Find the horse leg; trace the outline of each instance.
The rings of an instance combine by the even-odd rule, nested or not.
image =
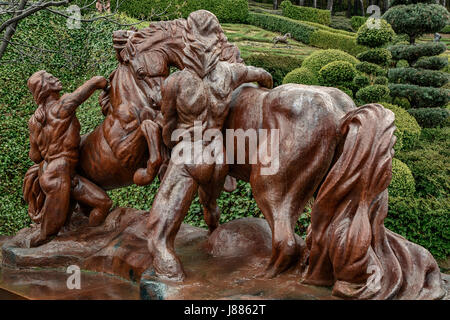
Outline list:
[[[71,194],[72,198],[78,202],[81,208],[85,208],[87,207],[92,208],[89,215],[89,225],[91,227],[100,225],[105,219],[112,205],[112,201],[111,200],[105,191],[87,179],[76,174],[72,181],[72,187]]]
[[[163,162],[163,155],[161,151],[162,143],[160,128],[157,123],[150,120],[144,120],[141,124],[140,129],[146,140],[148,145],[149,157],[146,168],[139,168],[135,173],[133,177],[133,182],[137,185],[141,186],[150,184],[154,179],[158,173],[160,167]]]

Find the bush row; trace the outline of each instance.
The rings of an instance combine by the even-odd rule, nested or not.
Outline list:
[[[391,96],[396,97],[403,97],[408,99],[412,107],[417,108],[426,108],[439,107],[447,104],[450,98],[450,91],[446,89],[441,88],[425,87],[421,87],[416,85],[408,84],[389,84],[389,88],[391,92]]]
[[[392,59],[397,60],[407,60],[411,64],[418,60],[420,58],[426,56],[433,56],[438,55],[446,51],[446,45],[443,43],[426,42],[428,43],[422,43],[414,45],[396,45],[388,47],[388,50],[390,50],[392,55]]]
[[[323,10],[310,7],[296,6],[292,4],[290,0],[286,0],[281,3],[280,8],[281,6],[283,16],[297,20],[305,21],[309,21],[318,23],[329,26],[331,22],[331,12],[328,10]]]
[[[268,14],[249,13],[248,23],[268,30],[283,33],[290,33],[294,39],[313,46],[325,49],[329,49],[331,48],[343,50],[353,55],[356,55],[366,50],[366,47],[356,44],[356,38],[353,36],[344,34],[340,32],[333,31],[316,27],[311,23],[307,23],[280,16]]]
[[[446,57],[434,56],[430,57],[422,57],[417,60],[412,66],[415,68],[419,68],[433,70],[440,70],[444,68],[448,65],[448,58]]]
[[[407,110],[417,121],[420,126],[424,128],[431,128],[448,126],[450,123],[450,110],[443,108],[418,108],[414,109]]]
[[[447,83],[449,77],[447,73],[442,72],[434,70],[430,70],[410,68],[397,68],[393,69],[390,69],[388,73],[388,77],[391,83],[405,83],[418,85],[426,87],[441,87]]]

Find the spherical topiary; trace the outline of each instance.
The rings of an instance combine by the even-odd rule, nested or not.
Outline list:
[[[369,18],[366,23],[361,26],[358,30],[356,40],[358,44],[364,45],[372,48],[379,47],[391,41],[395,33],[390,24],[385,21],[387,20],[379,19]]]
[[[403,34],[408,34],[410,38],[410,43],[413,44],[418,36],[427,33],[433,33],[439,31],[448,24],[450,17],[449,13],[446,8],[438,4],[430,4],[416,3],[418,4],[400,5],[392,7],[381,17],[389,22],[396,33]]]
[[[369,85],[370,84],[370,80],[367,76],[363,75],[357,75],[353,80],[353,81],[358,89],[360,89]]]
[[[390,60],[392,57],[390,51],[384,48],[375,48],[361,53],[357,55],[357,59],[361,60],[359,61],[364,61],[380,65],[387,65]]]
[[[385,86],[388,84],[388,78],[383,76],[379,76],[381,77],[376,77],[374,80],[374,84],[386,85]]]
[[[386,108],[392,111],[395,115],[395,119],[394,123],[397,128],[396,133],[398,138],[397,132],[401,135],[402,139],[401,143],[402,145],[397,148],[397,145],[395,148],[396,151],[403,149],[409,149],[413,148],[416,144],[420,136],[421,132],[421,128],[414,117],[409,114],[408,112],[399,106],[383,102],[382,105]],[[396,142],[399,144],[399,141]]]
[[[382,101],[388,98],[389,94],[389,90],[387,86],[383,85],[373,85],[362,88],[356,93],[356,98],[360,101],[365,104],[372,103],[374,103]]]
[[[319,83],[317,78],[313,72],[306,68],[302,67],[293,70],[287,74],[283,80],[283,84],[294,83],[298,84],[313,85],[318,85]]]
[[[395,97],[394,99],[393,97],[392,104],[393,104],[397,105],[406,110],[410,109],[411,107],[411,105],[408,99],[407,98],[399,97]]]
[[[415,181],[411,171],[406,164],[395,158],[393,158],[392,163],[392,179],[390,184],[388,188],[389,196],[396,197],[412,197],[416,190]]]
[[[386,70],[379,66],[375,64],[367,62],[362,62],[360,63],[359,63],[355,66],[358,71],[365,73],[369,75],[382,76],[386,76],[387,72]]]
[[[396,64],[396,67],[399,68],[409,67],[410,66],[407,60],[401,59],[402,60],[398,60]]]
[[[343,51],[335,49],[330,49],[324,50],[317,51],[313,53],[304,60],[302,64],[302,67],[306,68],[312,71],[313,73],[318,74],[321,68],[329,63],[336,61],[345,61],[355,65],[359,62],[355,57]]]
[[[326,65],[320,69],[318,78],[321,85],[328,86],[337,86],[337,85],[352,81],[356,74],[356,70],[354,66],[350,63],[345,61],[335,61]]]

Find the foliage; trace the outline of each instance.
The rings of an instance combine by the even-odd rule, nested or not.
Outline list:
[[[396,97],[403,97],[408,99],[410,103],[412,108],[426,108],[439,107],[447,104],[450,97],[449,90],[440,88],[426,87],[421,87],[416,85],[408,84],[389,84],[388,86],[391,92],[391,96]]]
[[[405,34],[409,35],[410,39],[410,43],[414,43],[415,38],[426,33],[433,33],[439,31],[449,23],[450,15],[446,8],[438,4],[427,4],[417,3],[419,4],[402,5],[391,7],[382,17],[389,22],[396,33]]]
[[[378,76],[385,76],[386,74],[386,70],[379,66],[375,64],[367,62],[362,62],[357,64],[356,65],[356,69],[361,72],[365,73],[369,75]]]
[[[388,78],[383,76],[379,76],[381,77],[376,77],[373,82],[375,83],[373,84],[378,84],[386,86],[388,85]]]
[[[293,70],[287,74],[283,81],[283,84],[294,83],[298,84],[313,85],[318,85],[319,83],[316,75],[310,70],[306,68],[302,67]]]
[[[348,82],[352,81],[356,74],[356,70],[354,66],[350,63],[345,61],[335,61],[326,65],[320,69],[318,78],[321,85],[326,86],[335,86],[342,85]]]
[[[404,150],[409,150],[413,148],[417,143],[421,133],[421,129],[415,118],[411,116],[408,112],[399,106],[383,102],[381,104],[386,108],[392,111],[395,115],[395,119],[394,123],[397,129],[396,130],[397,142],[395,146],[395,151]]]
[[[351,26],[354,31],[358,31],[361,26],[366,22],[368,18],[361,16],[352,16],[351,19]]]
[[[279,7],[281,7],[283,16],[285,16],[296,20],[316,22],[325,25],[330,25],[331,21],[331,11],[327,10],[318,9],[310,7],[296,6],[292,4],[292,2],[288,0],[284,0]]]
[[[254,54],[245,59],[245,64],[254,66],[262,68],[271,73],[274,83],[274,87],[282,84],[285,77],[290,71],[299,68],[303,62],[300,59],[288,56],[282,56],[266,54]]]
[[[396,67],[399,68],[405,68],[410,66],[407,60],[401,59],[403,60],[398,60],[396,64]]]
[[[443,29],[440,30],[440,33],[446,34],[450,34],[450,25],[446,25]]]
[[[358,44],[367,46],[373,48],[379,47],[391,41],[395,33],[389,23],[382,19],[369,18],[358,30],[356,39]]]
[[[364,61],[379,65],[387,65],[390,60],[392,57],[390,51],[384,48],[373,48],[375,49],[370,49],[357,55],[357,59],[361,61]]]
[[[350,32],[353,32],[352,25],[351,27],[350,19],[348,19],[345,17],[335,15],[333,16],[332,16],[330,25],[329,26],[334,29],[342,30]]]
[[[291,33],[292,38],[294,39],[313,46],[324,49],[339,49],[355,55],[367,49],[363,46],[356,44],[356,38],[350,33],[340,30],[332,29],[315,23],[295,20],[280,16],[268,14],[249,13],[248,23],[271,31],[276,31],[284,34],[287,33]]]
[[[387,86],[383,85],[372,85],[360,89],[357,91],[356,96],[357,99],[364,104],[373,103],[383,101],[387,99],[389,95],[389,90]]]
[[[408,166],[401,161],[393,157],[392,164],[392,179],[388,189],[389,193],[389,196],[396,197],[412,197],[415,192],[415,181],[413,176]]]
[[[337,86],[337,88],[344,92],[346,94],[351,98],[353,98],[353,94],[352,90],[346,87],[342,86]]]
[[[443,72],[432,70],[419,69],[411,68],[397,68],[393,69],[390,69],[388,73],[388,78],[391,83],[405,83],[418,85],[426,87],[441,87],[447,83],[449,78],[448,74]]]
[[[154,19],[169,20],[182,17],[186,18],[191,12],[202,9],[207,10],[215,14],[221,23],[228,22],[245,22],[248,16],[248,4],[247,0],[223,0],[219,1],[209,0],[128,0],[122,2],[120,5],[119,10],[129,15],[129,16],[141,19]]]
[[[317,51],[313,53],[304,60],[302,67],[306,68],[310,70],[314,73],[318,75],[320,69],[329,63],[336,61],[345,61],[350,63],[355,66],[358,62],[358,61],[355,57],[343,51],[334,49],[329,49],[327,50],[323,50]]]
[[[407,110],[417,121],[420,126],[424,128],[430,128],[441,127],[450,125],[450,110],[443,108],[418,108],[414,109]]]
[[[438,55],[446,51],[446,46],[443,42],[438,43],[430,42],[423,43],[412,45],[396,45],[388,47],[388,50],[391,51],[392,59],[396,60],[400,60],[402,59],[407,60],[411,64],[418,60],[420,57],[429,56],[433,56]]]
[[[430,57],[422,57],[417,60],[412,66],[412,67],[416,68],[420,68],[432,70],[440,70],[444,68],[448,65],[448,58],[446,57],[437,56],[434,56]]]
[[[368,76],[361,74],[354,77],[353,81],[354,82],[356,87],[359,89],[367,86],[370,85],[370,80]]]
[[[389,196],[389,209],[387,217],[385,219],[385,227],[403,236],[409,240],[424,247],[432,253],[435,258],[446,258],[450,253],[450,219],[449,215],[450,209],[450,202],[449,198],[441,200],[433,198],[399,197],[393,197]]]

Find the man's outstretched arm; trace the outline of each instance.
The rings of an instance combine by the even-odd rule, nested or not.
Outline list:
[[[95,76],[86,82],[72,93],[65,94],[61,99],[61,112],[66,116],[74,113],[77,107],[87,100],[97,89],[106,89],[108,82],[104,77],[100,76]]]

